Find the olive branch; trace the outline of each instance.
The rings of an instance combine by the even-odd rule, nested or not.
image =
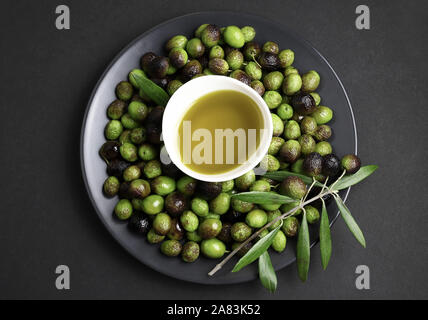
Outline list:
[[[267,172],[264,176],[276,181],[281,181],[290,176],[298,176],[309,188],[298,204],[290,210],[277,217],[254,233],[231,252],[207,274],[213,276],[218,271],[236,254],[245,246],[261,234],[264,230],[293,215],[300,209],[303,213],[301,225],[299,229],[297,241],[297,263],[299,279],[306,281],[308,275],[310,260],[310,238],[305,206],[319,199],[322,203],[322,207],[319,233],[321,257],[323,269],[326,269],[330,259],[332,250],[330,228],[324,197],[330,195],[334,198],[341,215],[350,231],[362,246],[366,247],[364,235],[339,195],[339,191],[347,188],[360,182],[372,174],[379,167],[375,165],[369,165],[360,168],[358,172],[345,176],[346,171],[335,181],[327,187],[328,178],[322,183],[310,177],[286,171]],[[269,291],[275,291],[277,283],[276,275],[269,256],[268,250],[281,227],[282,223],[255,243],[252,247],[235,265],[232,272],[237,272],[259,258],[259,276],[262,283]],[[231,196],[242,201],[258,204],[284,204],[295,203],[296,199],[287,196],[263,192],[244,192]],[[321,187],[321,191],[315,196],[310,199],[306,199],[314,186]]]

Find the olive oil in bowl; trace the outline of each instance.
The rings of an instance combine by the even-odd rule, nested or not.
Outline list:
[[[225,173],[238,167],[247,161],[256,151],[260,143],[261,132],[264,128],[263,116],[257,103],[247,95],[241,92],[233,90],[219,90],[207,94],[197,99],[186,112],[179,126],[178,132],[181,160],[184,165],[194,172],[207,175],[215,175]]]

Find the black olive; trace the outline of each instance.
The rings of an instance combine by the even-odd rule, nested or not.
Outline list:
[[[147,71],[151,77],[156,78],[162,79],[163,78],[167,75],[167,71],[169,67],[169,62],[167,58],[165,57],[159,56],[155,58],[148,64],[148,69]]]
[[[262,52],[258,59],[259,63],[262,67],[264,69],[268,71],[273,71],[277,70],[280,66],[280,60],[277,54],[272,53],[268,52]]]
[[[162,163],[162,171],[164,175],[171,177],[175,179],[176,179],[183,175],[183,174],[179,168],[172,162],[168,163],[170,164],[166,164]]]
[[[305,173],[311,176],[316,176],[320,174],[321,174],[322,170],[323,159],[321,155],[317,152],[313,152],[306,156],[306,157],[303,162],[303,169]]]
[[[182,69],[182,74],[184,78],[184,79],[189,80],[194,76],[198,74],[202,73],[202,68],[201,63],[197,60],[190,60]]]
[[[141,65],[142,69],[146,72],[148,72],[149,66],[151,63],[157,56],[155,53],[151,52],[148,52],[144,54],[141,59]]]
[[[241,221],[243,216],[243,213],[233,210],[229,210],[227,213],[222,216],[222,220],[234,223],[234,222]]]
[[[209,61],[209,57],[205,54],[203,55],[197,59],[201,65],[203,69],[204,68],[207,68],[208,66]]]
[[[171,228],[168,233],[167,235],[169,239],[175,240],[179,240],[183,239],[185,233],[184,229],[181,224],[179,220],[180,219],[174,218],[171,222]]]
[[[309,94],[300,93],[295,95],[292,98],[291,103],[294,109],[298,114],[302,115],[306,115],[310,114],[315,111],[316,107],[316,104],[314,98]]]
[[[322,172],[325,176],[329,176],[333,177],[337,175],[340,171],[340,160],[336,155],[332,154],[328,154],[328,155],[323,156],[323,161]]]
[[[222,189],[222,185],[221,183],[213,182],[209,182],[201,181],[198,185],[197,190],[204,199],[210,200],[216,197],[221,193]]]
[[[119,158],[120,154],[120,143],[115,141],[109,141],[105,143],[104,143],[100,149],[100,154],[102,158],[106,161],[108,161]]]
[[[161,124],[165,108],[162,106],[155,106],[148,115],[145,121],[147,122],[145,123]]]
[[[123,182],[122,182],[119,188],[119,193],[118,191],[119,198],[124,199],[132,199],[132,197],[129,191],[130,183],[130,182],[125,181]]]
[[[107,166],[107,172],[109,176],[115,176],[119,179],[121,179],[123,175],[123,171],[131,164],[123,160],[118,159],[114,159],[110,161]]]
[[[148,123],[146,126],[147,141],[153,144],[160,144],[161,142],[161,131],[162,133],[161,127],[153,123]]]
[[[230,222],[226,222],[222,224],[222,228],[220,232],[217,236],[217,238],[227,244],[232,242],[231,232],[230,232],[232,225]]]
[[[143,213],[139,212],[135,212],[130,218],[128,224],[128,226],[130,229],[138,234],[144,235],[145,234],[149,231],[150,227],[150,221],[148,217],[148,216]]]
[[[182,194],[178,192],[173,192],[168,195],[165,199],[165,208],[168,213],[173,217],[177,217],[182,213],[188,208],[188,202],[185,196]]]
[[[152,81],[156,84],[164,89],[166,89],[169,81],[168,78],[151,78]]]

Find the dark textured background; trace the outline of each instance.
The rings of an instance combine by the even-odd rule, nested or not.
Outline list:
[[[160,299],[195,298],[288,299],[319,298],[323,299],[428,298],[426,266],[428,262],[428,213],[426,176],[428,108],[424,100],[427,92],[427,61],[428,3],[424,1],[249,1],[82,1],[15,1],[1,1],[0,8],[0,69],[1,87],[0,163],[2,180],[0,198],[0,298],[113,298]],[[83,114],[92,89],[106,66],[122,48],[142,32],[168,19],[190,12],[220,9],[256,13],[280,22],[295,30],[308,40],[328,59],[346,87],[354,108],[359,138],[359,154],[365,163],[380,164],[380,170],[366,182],[354,188],[348,202],[366,236],[368,249],[360,248],[340,219],[333,227],[333,251],[331,263],[326,271],[321,270],[318,247],[313,251],[309,280],[303,285],[297,278],[295,264],[279,272],[279,288],[275,295],[268,294],[257,281],[231,286],[204,286],[179,281],[162,275],[144,266],[122,249],[101,225],[87,196],[81,176],[79,158],[79,138]],[[55,27],[55,6],[66,3],[71,8],[71,31],[58,31]],[[358,31],[355,27],[355,9],[358,4],[368,4],[371,10],[371,31]],[[55,266],[65,264],[71,268],[71,291],[58,291],[55,287]],[[369,265],[371,274],[371,290],[360,291],[355,288],[355,267],[361,264]]]

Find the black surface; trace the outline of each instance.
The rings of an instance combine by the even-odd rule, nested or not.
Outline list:
[[[323,97],[323,103],[334,106],[334,120],[330,122],[334,135],[329,141],[334,145],[336,155],[341,156],[351,153],[355,153],[357,140],[354,119],[347,95],[334,72],[323,57],[305,41],[282,26],[264,18],[248,14],[228,12],[203,12],[181,16],[165,22],[151,29],[133,41],[123,50],[118,55],[105,71],[94,90],[87,108],[87,114],[83,122],[81,148],[83,178],[90,197],[100,218],[115,239],[140,261],[154,269],[178,279],[207,284],[229,284],[253,280],[258,277],[256,263],[236,273],[230,272],[239,258],[235,258],[212,277],[208,277],[208,272],[219,262],[201,257],[197,262],[189,264],[177,259],[172,259],[161,254],[158,245],[151,245],[128,230],[125,224],[118,221],[112,214],[117,201],[117,197],[110,199],[103,195],[101,186],[107,177],[105,162],[99,157],[98,149],[105,141],[104,130],[107,123],[106,108],[115,98],[115,88],[118,82],[126,78],[129,71],[139,67],[140,58],[146,52],[162,53],[166,40],[176,33],[183,34],[190,38],[195,28],[207,21],[220,25],[226,25],[232,21],[238,25],[252,25],[257,31],[256,41],[263,43],[273,38],[282,47],[292,47],[296,56],[295,67],[300,70],[316,69],[323,80],[317,91]],[[271,257],[274,268],[279,270],[295,261],[296,254],[294,249],[289,249],[279,254],[272,252]],[[338,214],[336,205],[331,201],[327,206],[330,221],[334,222]],[[312,246],[318,241],[318,225],[310,227]],[[289,238],[289,247],[295,249],[295,239]],[[340,195],[345,199],[349,190],[343,190]]]
[[[428,155],[426,121],[428,114],[425,101],[427,62],[427,4],[421,1],[369,1],[372,27],[370,31],[358,31],[354,26],[356,1],[267,1],[213,1],[205,3],[193,1],[165,1],[161,2],[131,1],[68,1],[71,11],[71,31],[57,31],[54,26],[56,1],[2,1],[1,6],[1,108],[2,120],[0,137],[2,178],[0,226],[0,298],[221,298],[288,299],[311,298],[428,298],[426,265],[428,261],[426,161]],[[308,283],[303,284],[297,279],[295,264],[279,272],[279,289],[275,295],[268,294],[257,281],[236,285],[207,287],[172,279],[145,267],[121,248],[106,231],[95,214],[84,189],[79,166],[79,133],[84,110],[93,86],[113,56],[139,34],[169,18],[195,11],[226,9],[261,14],[296,30],[327,57],[344,83],[353,105],[359,131],[359,153],[364,163],[375,163],[381,166],[380,170],[366,182],[354,188],[348,202],[366,236],[368,249],[361,249],[340,220],[333,228],[333,256],[327,271],[322,271],[318,250],[312,250],[312,261]],[[65,264],[71,268],[71,291],[58,291],[55,287],[55,266]],[[355,267],[362,264],[369,265],[371,274],[371,290],[360,291],[355,288]]]

